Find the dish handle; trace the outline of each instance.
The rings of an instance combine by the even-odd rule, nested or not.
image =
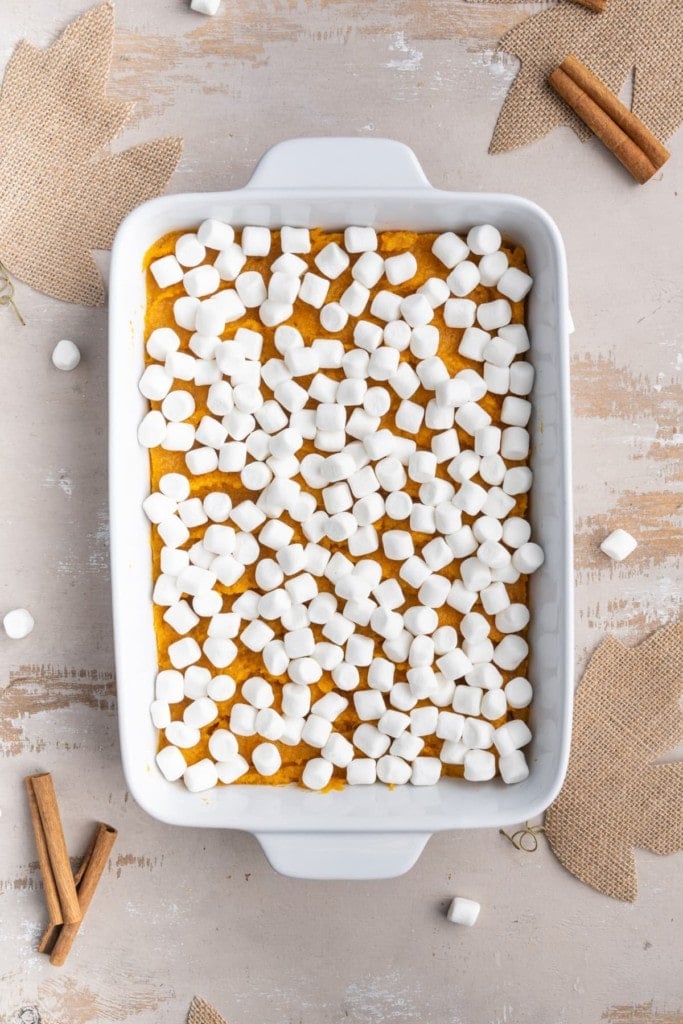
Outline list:
[[[334,833],[279,833],[257,833],[256,837],[272,867],[282,875],[295,878],[325,880],[370,880],[396,877],[405,873],[415,864],[431,835],[430,833]]]
[[[248,189],[321,189],[378,188],[383,190],[420,188],[427,189],[431,187],[413,151],[403,143],[384,138],[348,138],[323,137],[294,139],[280,142],[267,151],[261,159],[248,184]]]

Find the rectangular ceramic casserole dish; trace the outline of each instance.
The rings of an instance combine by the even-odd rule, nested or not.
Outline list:
[[[272,865],[284,874],[312,878],[371,878],[395,876],[411,868],[432,832],[450,829],[502,826],[532,818],[546,808],[558,792],[566,770],[570,736],[573,681],[573,632],[567,282],[564,249],[558,230],[546,213],[529,201],[512,195],[447,192],[431,188],[411,150],[398,142],[370,139],[304,139],[278,144],[264,156],[247,187],[236,191],[163,196],[138,208],[121,224],[113,248],[111,268],[109,361],[111,557],[118,702],[123,767],[132,796],[151,815],[169,824],[246,830],[256,835]],[[137,444],[137,427],[147,405],[136,387],[144,367],[145,276],[142,265],[147,247],[167,232],[193,227],[208,217],[234,224],[296,225],[334,229],[353,224],[420,231],[465,230],[475,223],[492,222],[510,239],[524,246],[534,282],[526,314],[536,379],[533,395],[531,516],[534,539],[545,548],[545,565],[530,578],[530,678],[536,688],[531,718],[534,739],[529,749],[530,775],[522,784],[507,786],[498,780],[477,784],[446,778],[433,787],[350,787],[323,795],[292,786],[223,786],[197,796],[163,778],[155,764],[157,737],[148,713],[158,664],[151,601],[150,527],[140,507],[149,489],[149,453]]]

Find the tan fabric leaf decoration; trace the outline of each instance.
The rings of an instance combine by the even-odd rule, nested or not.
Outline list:
[[[0,259],[10,272],[33,287],[59,299],[89,305],[101,305],[104,300],[104,286],[90,250],[109,248],[119,222],[135,205],[163,192],[180,158],[183,140],[176,138],[159,139],[113,155],[106,149],[130,118],[134,104],[114,102],[105,93],[111,62],[114,27],[114,5],[104,2],[70,24],[54,45],[43,50],[21,41],[7,65],[0,100]]]
[[[520,58],[521,68],[508,93],[495,128],[489,151],[493,153],[508,151],[540,139],[559,125],[568,125],[583,139],[590,137],[590,132],[547,84],[547,76],[572,52],[615,93],[619,93],[632,69],[635,73],[632,109],[661,141],[668,139],[683,121],[683,0],[611,0],[601,15],[575,3],[560,3],[520,23],[502,37],[497,48]]]
[[[187,1024],[227,1024],[223,1017],[217,1012],[213,1006],[200,997],[194,996],[188,1013]]]
[[[683,762],[653,764],[683,741],[683,713],[679,704],[683,688],[683,621],[659,630],[638,646],[629,648],[608,636],[595,651],[577,691],[569,771],[562,792],[546,813],[545,832],[554,852],[566,868],[584,882],[606,895],[633,902],[637,895],[637,878],[633,850],[637,846],[665,856],[683,848]]]

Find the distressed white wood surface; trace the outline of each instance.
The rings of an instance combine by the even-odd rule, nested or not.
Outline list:
[[[638,853],[641,899],[631,907],[601,897],[566,874],[543,844],[534,857],[515,852],[496,832],[453,833],[434,838],[412,873],[395,881],[359,884],[294,882],[274,875],[252,839],[244,834],[174,830],[149,819],[127,796],[119,764],[114,701],[107,544],[105,311],[76,308],[42,297],[19,285],[16,296],[29,325],[23,330],[1,309],[3,482],[0,492],[0,612],[25,604],[37,618],[34,634],[19,644],[0,637],[0,1020],[62,1024],[119,1021],[180,1024],[195,992],[214,1002],[233,1024],[372,1024],[382,1022],[577,1024],[590,1021],[680,1022],[683,1003],[680,964],[681,859]],[[268,0],[224,4],[219,18],[190,15],[185,0],[119,1],[111,94],[140,102],[121,145],[167,133],[185,136],[185,152],[171,189],[178,191],[236,187],[245,182],[263,149],[282,138],[311,134],[388,135],[410,144],[436,187],[514,191],[542,204],[558,222],[567,244],[576,334],[572,337],[578,669],[605,631],[634,642],[681,612],[680,382],[683,367],[680,196],[683,189],[683,133],[672,141],[673,158],[654,182],[638,189],[596,142],[583,146],[565,129],[530,148],[491,158],[485,150],[516,62],[493,54],[496,37],[535,6],[466,5],[458,0]],[[102,817],[121,829],[114,857],[67,967],[57,970],[33,951],[45,917],[21,778],[37,768],[54,771],[71,850],[81,851],[93,820]],[[85,6],[82,0],[3,0],[0,68],[21,36],[45,45]],[[627,563],[614,566],[597,552],[598,541],[616,524],[634,531],[641,545]],[[455,892],[482,900],[483,910],[475,930],[458,930],[443,921],[445,903]],[[80,368],[70,376],[53,370],[48,356],[59,337],[73,337],[84,353]]]

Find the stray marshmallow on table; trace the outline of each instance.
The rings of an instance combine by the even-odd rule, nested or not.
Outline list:
[[[149,715],[168,743],[157,755],[158,768],[169,781],[181,779],[195,793],[254,774],[266,782],[291,763],[287,750],[304,742],[310,751],[298,781],[317,793],[342,777],[350,785],[433,785],[455,764],[468,782],[485,783],[497,773],[505,784],[521,783],[530,773],[524,751],[532,733],[515,713],[529,707],[534,690],[525,676],[527,610],[509,588],[542,566],[544,554],[516,509],[533,484],[527,461],[534,373],[526,329],[513,321],[533,282],[530,276],[509,265],[496,227],[477,224],[463,236],[448,231],[435,238],[426,275],[415,251],[381,254],[375,229],[350,226],[332,242],[300,227],[233,226],[211,218],[178,238],[173,251],[149,265],[158,289],[173,288],[173,322],[150,332],[140,392],[152,404],[137,427],[140,446],[163,452],[164,468],[157,490],[143,501],[143,511],[163,545],[152,598],[169,630],[167,665],[157,677]],[[479,905],[457,898],[449,919],[472,925]],[[297,310],[320,323],[309,340],[297,326]],[[250,662],[247,680],[227,675],[245,651]],[[193,0],[192,9],[214,15],[217,0]],[[185,753],[208,738],[206,755],[197,761]],[[9,635],[26,635],[22,618],[6,626]],[[448,353],[456,350],[465,364],[454,370]],[[496,396],[497,422],[493,421],[488,395]]]
[[[7,636],[11,639],[23,639],[31,633],[34,627],[34,620],[32,615],[27,609],[21,608],[11,610],[3,617],[3,625]]]
[[[447,918],[450,922],[470,927],[474,925],[478,918],[481,908],[479,903],[473,900],[462,897],[455,897],[452,901],[447,912]]]
[[[72,340],[62,339],[56,345],[52,353],[52,361],[54,366],[58,369],[65,371],[70,371],[76,368],[80,362],[81,356],[79,349]]]
[[[220,6],[221,0],[191,0],[191,10],[207,15],[215,15],[218,11]]]
[[[637,548],[637,542],[633,536],[623,529],[618,528],[607,536],[600,545],[600,549],[610,558],[615,561],[623,561]]]

